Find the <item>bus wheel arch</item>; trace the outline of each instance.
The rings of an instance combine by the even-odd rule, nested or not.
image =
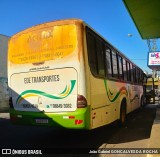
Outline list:
[[[126,98],[123,98],[121,102],[119,116],[119,126],[121,127],[125,125],[126,118],[127,112],[127,102]]]

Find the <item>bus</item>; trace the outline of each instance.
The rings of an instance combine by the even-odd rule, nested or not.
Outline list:
[[[92,28],[83,21],[79,19],[64,19],[45,23],[31,27],[12,36],[9,42],[8,57],[8,81],[11,94],[9,103],[10,105],[10,119],[13,124],[31,125],[56,127],[71,129],[92,129],[109,124],[117,120],[123,125],[125,123],[126,115],[143,105],[143,81],[144,75],[143,71],[110,43],[100,35]]]

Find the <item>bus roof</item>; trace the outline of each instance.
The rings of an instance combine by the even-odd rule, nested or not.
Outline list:
[[[125,55],[115,47],[107,40],[95,30],[89,25],[84,21],[80,19],[76,18],[71,18],[69,19],[65,19],[57,20],[49,22],[47,22],[33,26],[24,30],[19,32],[11,37],[11,38],[15,38],[23,34],[28,32],[33,31],[38,28],[39,29],[46,27],[46,28],[48,27],[60,25],[69,24],[83,24],[83,25],[88,27],[101,37],[103,39],[116,51],[120,53],[120,55],[127,59],[128,60],[135,66],[136,66],[140,69],[143,70],[139,67]]]
[[[69,19],[64,19],[58,20],[47,22],[42,23],[37,25],[31,26],[33,27],[26,28],[26,29],[21,31],[17,33],[12,36],[13,38],[25,33],[35,30],[35,28],[38,29],[36,28],[40,29],[45,27],[49,27],[57,25],[68,24],[75,24],[82,23],[84,22],[80,19],[73,18]]]

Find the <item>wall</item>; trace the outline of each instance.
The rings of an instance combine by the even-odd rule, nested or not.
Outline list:
[[[9,108],[8,102],[9,102],[8,88],[7,73],[7,57],[8,45],[8,41],[10,37],[3,35],[0,34],[0,112],[8,112]]]

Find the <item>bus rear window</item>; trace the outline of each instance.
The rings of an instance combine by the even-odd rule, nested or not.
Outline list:
[[[53,59],[63,58],[74,52],[77,46],[77,39],[76,26],[74,25],[63,25],[61,26],[56,26],[39,29],[35,27],[34,31],[30,31],[26,32],[23,33],[18,36],[16,35],[11,38],[9,45],[9,61],[16,64],[32,63],[41,62],[49,60],[55,60]]]

